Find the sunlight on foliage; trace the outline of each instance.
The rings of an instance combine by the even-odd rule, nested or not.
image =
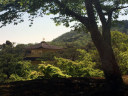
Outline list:
[[[63,74],[63,73],[59,68],[49,64],[48,65],[40,64],[39,67],[38,67],[43,74],[43,75],[45,78],[58,77],[64,77],[62,78],[67,77],[71,77],[66,74]]]
[[[128,35],[127,35],[124,33],[122,33],[118,31],[112,31],[111,35],[112,33],[112,43],[115,55],[120,68],[122,75],[127,75],[128,73]]]
[[[73,77],[90,77],[92,76],[101,77],[103,76],[103,72],[101,70],[93,68],[95,67],[95,62],[92,62],[91,59],[90,55],[87,53],[89,55],[83,54],[82,53],[86,53],[86,51],[79,49],[79,50],[81,53],[83,55],[80,55],[80,60],[75,61],[67,60],[69,59],[60,58],[56,58],[56,62],[57,60],[56,65],[57,66],[62,70],[63,70],[65,74],[71,75]]]

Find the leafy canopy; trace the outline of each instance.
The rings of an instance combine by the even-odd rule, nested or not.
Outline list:
[[[78,21],[74,26],[78,28],[81,24],[81,22],[85,22],[88,20],[87,11],[85,5],[86,0],[0,0],[0,22],[2,23],[1,27],[7,25],[5,24],[9,24],[13,22],[15,24],[19,23],[24,21],[22,17],[26,12],[30,14],[29,19],[31,22],[32,25],[33,23],[33,19],[37,17],[38,16],[48,15],[53,14],[57,16],[52,19],[56,22],[57,26],[58,25],[62,23],[66,26],[68,27],[69,26],[69,22],[76,21]],[[127,10],[128,5],[127,7],[128,0],[92,0],[93,3],[97,5],[100,4],[101,6],[98,8],[100,12],[100,7],[102,8],[102,11],[106,18],[106,20],[108,19],[108,15],[112,12],[113,12],[113,19],[114,19],[118,18],[119,14],[124,15],[126,15],[128,11]],[[94,9],[95,11],[95,15],[97,20],[102,19],[99,13],[99,17],[98,14],[96,11],[96,9]],[[82,18],[86,20],[84,21],[80,20],[77,18]],[[121,9],[124,9],[124,12],[121,11]],[[102,20],[101,21],[102,23]]]

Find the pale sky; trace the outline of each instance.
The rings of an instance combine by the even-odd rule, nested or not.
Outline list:
[[[71,29],[72,28],[67,28],[62,25],[60,26],[56,26],[54,22],[50,19],[53,15],[51,16],[44,16],[43,18],[39,17],[35,19],[34,18],[34,23],[31,28],[30,26],[29,28],[30,21],[26,21],[17,25],[13,25],[11,24],[6,26],[2,28],[0,28],[0,44],[7,42],[5,41],[7,40],[11,40],[9,41],[14,42],[18,44],[20,43],[21,45],[21,43],[25,44],[30,43],[38,43],[42,41],[44,37],[45,39],[45,41],[50,41],[59,36],[65,33],[70,31]],[[124,19],[122,20],[126,19],[125,20],[127,19],[128,21],[128,16],[126,16],[118,18],[121,20]]]
[[[65,32],[69,32],[71,29],[72,28],[68,28],[62,25],[60,26],[56,26],[53,20],[49,19],[54,15],[50,16],[44,16],[43,18],[39,17],[35,18],[32,27],[29,27],[30,21],[26,20],[25,22],[21,23],[20,23],[17,25],[15,25],[11,24],[4,27],[0,28],[0,44],[5,43],[6,40],[10,40],[11,42],[22,43],[26,44],[29,43],[38,43],[42,41],[44,37],[45,39],[45,41],[50,41],[59,36],[65,33]]]

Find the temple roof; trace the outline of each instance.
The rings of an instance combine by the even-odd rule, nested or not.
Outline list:
[[[64,49],[57,46],[51,45],[43,41],[43,42],[30,46],[25,49],[37,49],[41,48],[48,49]]]

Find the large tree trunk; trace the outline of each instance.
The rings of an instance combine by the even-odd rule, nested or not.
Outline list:
[[[96,33],[100,33],[96,31],[99,31],[97,30],[92,29],[91,31],[93,31],[91,35],[93,41],[99,53],[101,60],[102,66],[106,80],[108,84],[108,86],[109,84],[111,88],[117,90],[115,89],[119,89],[123,83],[123,82],[119,68],[115,58],[113,50],[110,44],[106,43],[104,39],[103,40],[102,36],[101,36]],[[94,34],[95,33],[97,34]]]
[[[90,31],[92,39],[99,53],[101,59],[102,67],[103,68],[104,74],[107,81],[108,85],[110,85],[112,89],[118,89],[122,84],[123,83],[122,77],[121,77],[121,74],[112,49],[112,46],[111,46],[111,35],[110,35],[110,26],[111,26],[111,23],[109,23],[111,20],[110,16],[109,16],[109,22],[106,22],[105,18],[100,7],[97,6],[100,6],[99,2],[95,2],[96,3],[95,5],[99,15],[102,23],[102,29],[103,31],[102,31],[102,34],[100,32],[98,28],[98,25],[97,26],[96,19],[95,20],[94,9],[93,9],[93,5],[92,6],[93,3],[92,0],[85,0],[85,5],[87,10],[87,15],[88,15],[88,22],[89,22],[89,26],[86,26],[86,24],[84,24],[85,26],[87,27],[88,30]],[[96,5],[96,4],[99,4],[99,5]]]

